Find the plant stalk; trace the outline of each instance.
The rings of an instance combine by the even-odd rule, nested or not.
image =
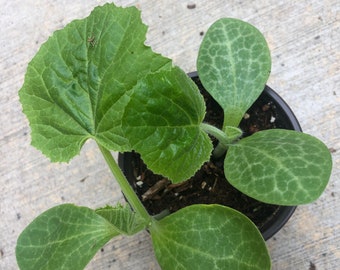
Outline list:
[[[204,131],[210,135],[214,136],[219,142],[220,145],[221,143],[223,148],[224,147],[226,151],[230,143],[230,141],[226,134],[221,130],[209,124],[205,123],[201,123],[200,126]]]
[[[217,158],[221,157],[227,150],[229,142],[230,143],[228,138],[226,134],[221,130],[209,124],[204,123],[200,123],[202,124],[200,125],[203,130],[210,135],[214,136],[219,142],[213,152],[213,154],[212,152],[213,157]]]
[[[116,179],[121,189],[127,200],[136,213],[137,212],[143,219],[148,220],[151,222],[151,217],[148,213],[136,194],[128,182],[125,176],[119,167],[112,155],[111,152],[104,147],[99,144],[98,145],[98,146],[106,161],[112,173]]]
[[[229,126],[225,127],[225,132],[209,124],[203,123],[202,122],[201,127],[202,129],[209,134],[215,137],[219,142],[213,152],[213,157],[217,158],[221,157],[227,150],[229,145],[233,143],[238,139],[239,139],[242,134],[241,130],[237,128]]]

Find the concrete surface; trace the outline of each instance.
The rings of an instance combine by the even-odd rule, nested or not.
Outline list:
[[[331,181],[321,198],[312,204],[299,207],[287,225],[272,239],[267,242],[272,257],[274,270],[339,270],[340,256],[339,174],[340,152],[339,136],[340,56],[340,4],[338,0],[262,1],[230,1],[214,0],[198,1],[144,0],[136,1],[115,1],[120,5],[137,5],[142,11],[144,21],[149,25],[148,43],[155,50],[171,58],[187,72],[195,70],[195,64],[198,48],[202,37],[199,33],[206,30],[210,24],[220,17],[235,17],[248,21],[256,26],[264,33],[272,51],[273,67],[268,84],[278,92],[291,106],[301,123],[303,130],[323,140],[332,151],[334,166]],[[68,164],[52,164],[38,151],[30,146],[30,140],[28,122],[22,113],[17,94],[22,84],[27,65],[40,46],[53,31],[62,27],[73,19],[86,17],[95,5],[102,5],[106,1],[93,1],[75,0],[71,1],[15,0],[9,1],[1,0],[0,23],[0,168],[0,270],[17,269],[14,249],[18,235],[33,218],[46,209],[61,203],[70,202],[95,208],[123,200],[117,185],[93,142],[87,142],[81,153]],[[153,254],[149,237],[146,231],[132,237],[119,237],[108,243],[85,269],[135,269],[142,270],[159,268]],[[196,4],[195,9],[188,9],[187,4]]]

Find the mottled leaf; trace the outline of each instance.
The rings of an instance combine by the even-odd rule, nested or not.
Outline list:
[[[122,234],[132,235],[146,228],[147,224],[145,220],[141,218],[138,214],[132,211],[129,205],[121,206],[123,205],[118,205],[114,207],[110,206],[107,206],[103,208],[96,209],[95,212],[100,215],[106,219],[118,229],[120,230]]]
[[[269,270],[271,265],[268,252],[264,241],[260,233],[254,224],[244,215],[230,208],[219,205],[192,205],[176,212],[153,224],[150,229],[156,257],[160,265],[163,270],[219,270],[224,269],[241,270]]]
[[[197,67],[200,79],[206,89],[221,106],[224,111],[224,126],[232,126],[237,127],[244,114],[257,98],[263,90],[269,76],[271,67],[271,61],[270,52],[266,42],[262,34],[253,26],[237,19],[228,18],[224,18],[215,22],[207,31],[201,45],[197,62]]]
[[[102,216],[95,213],[95,211],[85,207],[80,207],[69,204],[64,204],[50,209],[40,215],[22,232],[17,241],[16,252],[17,261],[21,270],[78,270],[83,269],[101,247],[108,241],[115,236],[119,235],[121,232]]]
[[[251,136],[241,140],[240,142],[229,147],[225,161],[224,169],[226,177],[231,184],[241,191],[249,196],[261,201],[272,204],[293,205],[303,204],[311,202],[318,198],[324,190],[329,180],[332,164],[331,156],[327,147],[319,140],[307,134],[289,130],[272,129],[255,133]]]

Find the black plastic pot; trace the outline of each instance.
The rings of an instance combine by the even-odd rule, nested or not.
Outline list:
[[[294,130],[302,132],[302,130],[295,116],[292,111],[283,99],[275,92],[269,87],[266,85],[264,90],[258,99],[262,102],[272,102],[275,106],[278,117],[279,116],[276,122],[276,128],[280,128]],[[293,214],[297,206],[279,206],[273,214],[270,219],[267,220],[264,225],[259,228],[265,240],[267,240],[280,230]],[[133,153],[126,153],[122,154],[119,154],[118,159],[119,166],[120,166],[131,185],[136,191],[136,178],[132,169]],[[193,72],[188,74],[195,82],[201,90],[203,87],[199,80],[197,72]]]

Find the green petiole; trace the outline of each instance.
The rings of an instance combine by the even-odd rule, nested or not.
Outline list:
[[[108,150],[104,147],[99,144],[98,145],[98,146],[100,150],[103,155],[105,160],[109,167],[112,173],[116,179],[123,193],[127,199],[127,200],[131,206],[143,219],[148,220],[151,222],[151,216],[150,216],[141,202],[128,182],[125,176],[122,172],[117,163],[114,159],[110,151]]]

